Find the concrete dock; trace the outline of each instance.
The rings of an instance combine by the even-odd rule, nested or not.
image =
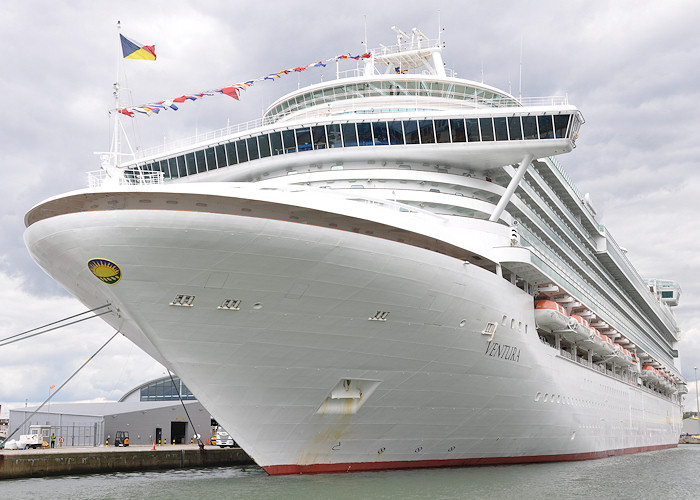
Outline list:
[[[158,447],[154,451],[151,446],[105,447],[69,447],[49,449],[21,450],[0,450],[0,480],[14,478],[41,477],[55,475],[68,475],[135,471],[165,469],[242,465],[255,464],[241,448],[223,449],[213,446],[206,446],[201,451],[197,445],[170,445]]]

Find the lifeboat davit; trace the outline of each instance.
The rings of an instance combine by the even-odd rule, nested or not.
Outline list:
[[[602,339],[602,343],[600,347],[600,352],[598,353],[604,356],[612,356],[615,352],[615,346],[611,339],[605,334],[601,334],[596,329],[596,332],[600,337]]]
[[[612,360],[617,364],[623,366],[629,366],[633,365],[634,361],[631,353],[625,348],[620,345],[621,344],[614,343],[614,348],[615,350],[612,356]]]
[[[600,354],[603,342],[602,339],[595,329],[589,327],[587,337],[577,342],[577,346],[578,345],[586,350],[590,351],[595,354]]]
[[[570,315],[569,330],[562,333],[562,336],[567,340],[571,342],[578,343],[588,338],[591,333],[591,329],[587,320],[577,315]]]
[[[569,327],[570,319],[564,308],[559,304],[553,301],[547,300],[536,300],[534,315],[537,328],[551,332],[568,329]]]

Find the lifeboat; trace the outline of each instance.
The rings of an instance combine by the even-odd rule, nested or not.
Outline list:
[[[562,337],[571,342],[577,343],[586,339],[590,336],[591,330],[587,320],[577,315],[571,315],[567,331],[562,332]]]
[[[601,338],[603,342],[600,349],[600,354],[604,356],[612,356],[615,352],[615,346],[611,339],[605,334],[601,334],[596,329],[596,332]]]
[[[570,319],[564,308],[559,304],[553,301],[547,300],[536,300],[534,315],[537,328],[551,332],[568,329],[570,321]]]
[[[589,327],[587,337],[577,342],[577,345],[595,354],[600,354],[601,352],[603,341],[602,339],[595,329]]]
[[[630,366],[634,364],[634,360],[630,352],[619,344],[614,343],[614,351],[612,356],[612,360],[617,364],[621,366]]]

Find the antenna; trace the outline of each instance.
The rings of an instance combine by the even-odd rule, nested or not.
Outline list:
[[[364,44],[365,46],[364,49],[366,53],[368,50],[368,45],[367,30],[367,26],[366,15],[364,15]]]
[[[519,94],[518,99],[521,103],[522,101],[522,65],[523,43],[523,38],[521,34],[520,54],[519,75]]]

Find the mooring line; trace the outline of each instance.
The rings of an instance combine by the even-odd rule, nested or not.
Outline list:
[[[110,306],[112,304],[106,304],[106,305],[56,321],[47,324],[21,333],[10,336],[0,340],[0,347],[6,345],[7,345],[55,330],[103,315],[111,312],[111,309],[101,312],[89,317],[83,318],[67,323],[62,324],[30,335],[25,335],[28,333],[33,332],[58,323],[62,323],[67,320],[73,318]]]
[[[201,437],[196,431],[196,429],[182,398],[179,387],[175,383],[170,370],[168,368],[168,373],[170,377],[171,382],[177,393],[184,410],[191,425],[194,433],[197,437],[198,447],[199,445],[200,450],[203,450],[204,445],[201,439]]]
[[[118,330],[91,356],[58,388],[32,413],[20,424],[0,442],[0,444],[4,444],[27,422],[63,388],[71,380],[105,347],[121,332]]]

